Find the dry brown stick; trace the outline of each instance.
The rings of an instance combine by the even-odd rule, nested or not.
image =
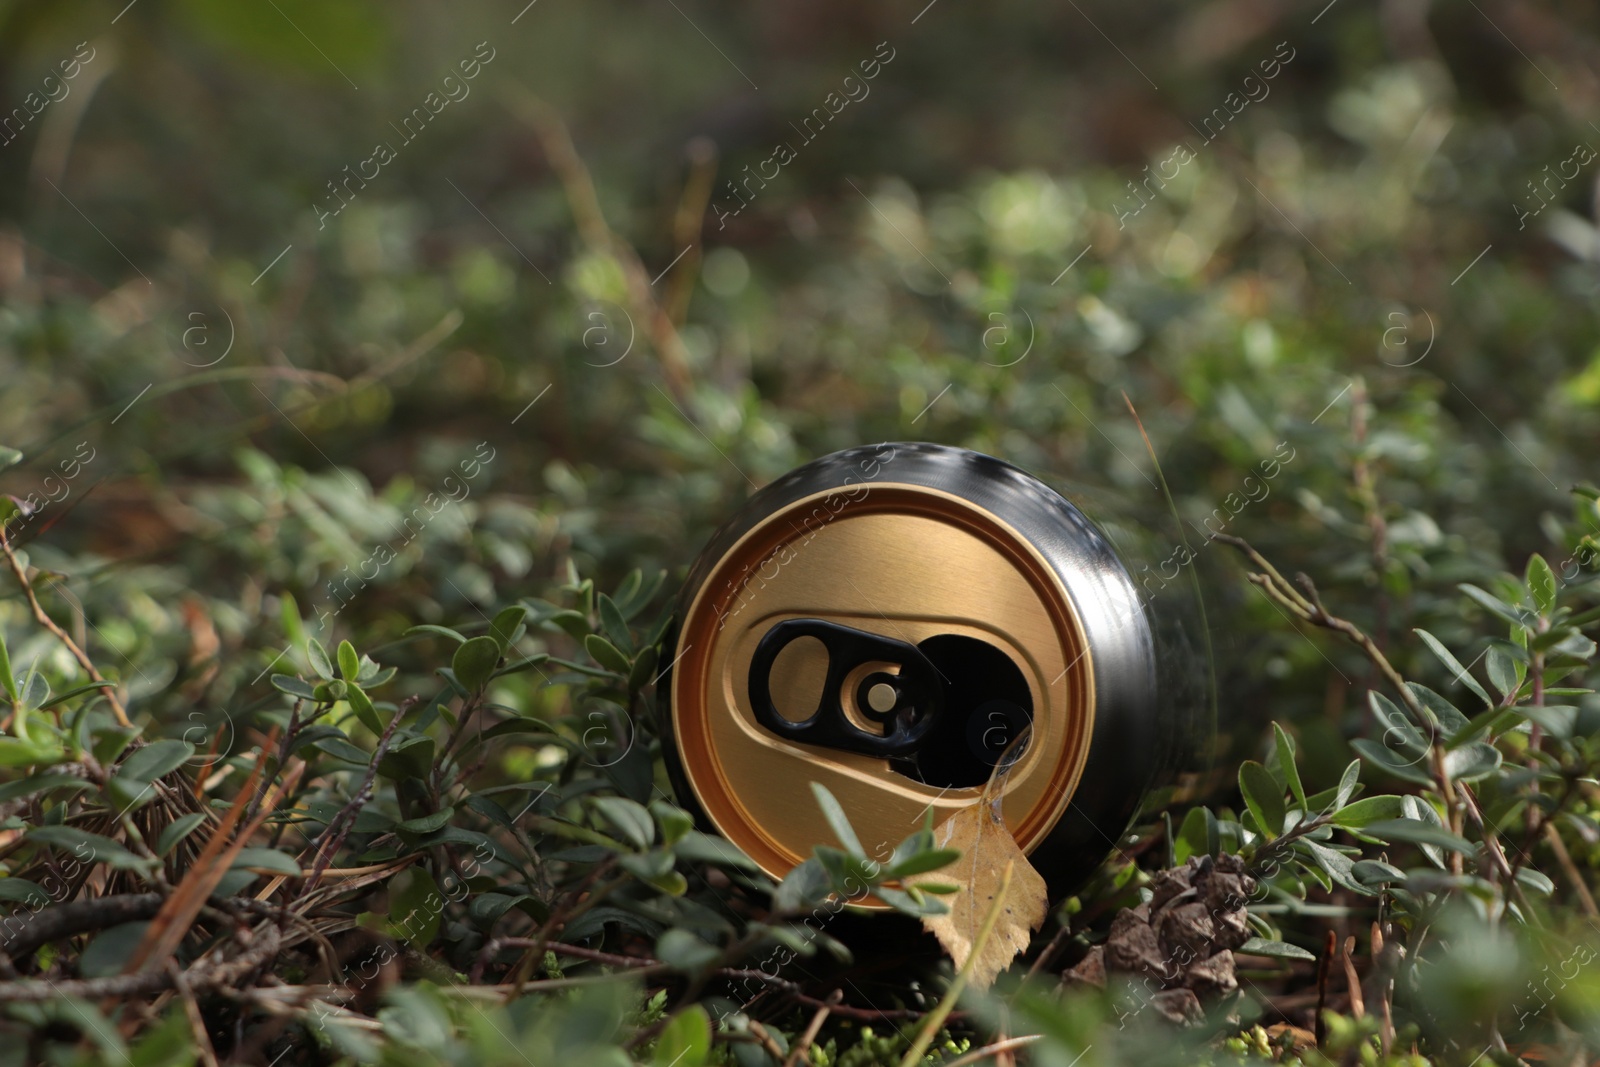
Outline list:
[[[1322,1047],[1326,1037],[1326,1025],[1323,1016],[1327,1003],[1328,980],[1337,944],[1337,936],[1332,929],[1326,931],[1324,949],[1317,971],[1316,1012],[1314,1022],[1314,1032],[1318,1047]]]
[[[688,404],[691,385],[688,350],[666,310],[653,296],[650,277],[632,246],[615,234],[605,219],[590,173],[573,145],[568,128],[555,109],[536,97],[520,93],[509,96],[511,107],[533,126],[544,148],[548,160],[562,182],[581,238],[592,250],[614,257],[622,268],[632,312],[643,319],[657,353],[668,388],[678,404]]]
[[[698,135],[688,143],[686,153],[689,163],[689,172],[673,221],[673,247],[684,249],[685,253],[672,269],[667,282],[668,288],[664,303],[668,317],[675,327],[681,327],[685,319],[702,255],[702,229],[711,196],[717,161],[716,145],[708,138]]]
[[[197,1002],[181,970],[175,961],[169,960],[166,965],[174,988],[177,992],[190,1026],[194,1046],[198,1053],[204,1067],[219,1067],[216,1055]]]
[[[1578,897],[1585,914],[1592,919],[1600,919],[1600,911],[1593,896],[1560,836],[1554,822],[1547,822],[1545,826],[1545,836],[1563,871]]]
[[[1055,957],[1070,937],[1072,932],[1071,923],[1063,922],[1062,927],[1049,943],[1040,953],[1026,973],[1025,978],[1031,979],[1041,971],[1048,961]]]
[[[1379,1035],[1382,1054],[1386,1059],[1389,1055],[1395,1035],[1392,1013],[1393,979],[1394,964],[1398,957],[1398,945],[1386,942],[1380,922],[1374,920],[1371,925],[1371,940],[1370,945],[1373,963],[1370,979],[1372,990],[1377,1002],[1380,1021]]]
[[[774,1061],[782,1062],[784,1058],[784,1052],[770,1033],[763,1025],[754,1019],[746,1021],[749,1030],[759,1041]]]
[[[1041,1040],[1042,1035],[1021,1035],[996,1042],[978,1049],[972,1050],[940,1066],[941,1067],[966,1067],[983,1059],[1008,1053]]]
[[[842,989],[835,989],[829,996],[825,1004],[817,1009],[805,1031],[783,1062],[783,1067],[795,1067],[803,1056],[807,1063],[811,1063],[808,1051],[820,1030],[823,1023],[831,1012],[842,1000]]]
[[[1376,603],[1378,644],[1382,648],[1388,641],[1390,602],[1383,581],[1388,568],[1388,532],[1377,491],[1376,476],[1363,450],[1368,438],[1368,393],[1363,379],[1358,375],[1352,384],[1351,416],[1353,442],[1357,449],[1352,466],[1352,478],[1357,498],[1370,533],[1370,554],[1378,585]]]
[[[297,897],[303,900],[315,889],[338,847],[342,844],[359,811],[371,798],[374,780],[379,764],[386,753],[398,724],[415,702],[415,698],[407,698],[401,704],[382,734],[372,759],[355,794],[338,813],[325,831],[314,858],[310,874]]]
[[[1356,1019],[1362,1019],[1365,1015],[1365,1008],[1363,996],[1353,957],[1356,942],[1354,935],[1348,935],[1344,942],[1341,956],[1351,1005],[1351,1014]]]
[[[163,969],[103,978],[74,980],[24,979],[0,983],[0,1002],[40,1002],[61,997],[74,997],[89,1000],[97,1000],[109,997],[146,996],[172,987],[172,971]],[[280,948],[275,928],[269,923],[256,928],[256,945],[235,959],[216,963],[194,965],[185,975],[189,988],[197,994],[227,988],[277,954]]]
[[[35,619],[59,640],[94,682],[106,681],[83,650],[43,609],[21,562],[17,557],[2,524],[0,524],[0,546],[14,575],[21,586]],[[119,726],[132,727],[124,706],[113,687],[103,690]]]
[[[24,959],[39,947],[57,940],[129,922],[149,919],[158,913],[164,899],[163,893],[125,894],[66,902],[16,919],[15,926],[9,918],[3,926],[6,932],[0,943],[0,950],[15,959]]]

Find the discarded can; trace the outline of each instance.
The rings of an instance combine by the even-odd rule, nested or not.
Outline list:
[[[777,879],[832,839],[809,786],[820,781],[839,799],[869,854],[882,860],[932,812],[936,824],[975,800],[1013,740],[1032,730],[1009,758],[1002,807],[1009,829],[1058,897],[1084,881],[1118,842],[1149,795],[1205,749],[1213,730],[1210,665],[1185,596],[1163,603],[1140,590],[1108,537],[1060,494],[1015,466],[971,451],[921,442],[851,448],[810,462],[758,491],[714,537],[688,575],[664,658],[672,664],[660,687],[665,758],[680,801]]]

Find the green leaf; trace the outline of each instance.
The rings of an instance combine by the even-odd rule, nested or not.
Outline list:
[[[711,1022],[704,1008],[697,1004],[692,1004],[671,1018],[658,1038],[653,1056],[654,1067],[705,1067],[708,1061],[711,1044]]]
[[[10,659],[9,653],[2,633],[0,633],[0,683],[13,705],[17,704],[19,700],[19,694]]]
[[[454,806],[447,806],[436,812],[397,823],[396,829],[405,833],[421,835],[431,833],[443,827],[449,823],[455,812]]]
[[[88,692],[115,688],[117,683],[106,681],[92,682],[77,686],[58,694],[39,706],[39,710],[45,710],[63,703],[73,698]]]
[[[1372,764],[1400,779],[1422,785],[1433,785],[1433,778],[1421,764],[1421,756],[1409,761],[1400,755],[1376,741],[1358,737],[1350,742],[1352,747]]]
[[[524,672],[528,670],[537,669],[551,658],[549,654],[541,652],[525,658],[506,664],[495,671],[493,677],[497,678]]]
[[[591,802],[594,808],[610,823],[617,828],[631,844],[640,849],[648,849],[655,839],[655,824],[649,812],[643,805],[623,797],[595,797]]]
[[[391,882],[387,928],[390,936],[407,942],[420,951],[433,941],[440,927],[443,905],[443,899],[434,880],[421,866],[413,865]]]
[[[194,755],[194,745],[178,740],[160,740],[133,751],[116,769],[117,776],[127,781],[150,782],[176,769]]]
[[[1453,681],[1463,684],[1483,701],[1487,707],[1496,704],[1472,675],[1438,639],[1425,630],[1415,628],[1414,632],[1419,636],[1451,674]]]
[[[1286,811],[1281,789],[1268,770],[1257,761],[1246,761],[1241,765],[1238,775],[1238,783],[1243,798],[1255,821],[1260,832],[1269,840],[1276,838],[1282,832]]]
[[[710,967],[721,958],[721,951],[682,928],[672,928],[663,933],[656,943],[656,958],[681,972],[692,974]]]
[[[1577,730],[1580,708],[1569,705],[1547,705],[1541,706],[1525,705],[1514,709],[1517,713],[1538,724],[1545,733],[1559,740],[1567,740],[1572,738]]]
[[[353,646],[348,640],[342,640],[337,649],[337,655],[340,674],[345,681],[355,683],[361,670],[360,659]]]
[[[1341,852],[1307,839],[1303,839],[1296,843],[1296,848],[1301,848],[1310,853],[1320,869],[1325,872],[1334,883],[1344,888],[1362,895],[1372,895],[1372,890],[1357,879],[1353,873],[1354,860],[1349,856]]]
[[[1414,682],[1407,682],[1406,686],[1416,698],[1434,717],[1440,725],[1441,732],[1447,735],[1452,734],[1468,724],[1468,717],[1442,695],[1427,687]]]
[[[1405,873],[1392,865],[1379,860],[1360,860],[1355,863],[1352,870],[1354,876],[1366,886],[1377,888],[1385,884],[1401,883],[1405,880]]]
[[[1555,887],[1553,881],[1545,874],[1523,865],[1516,870],[1516,878],[1518,882],[1545,896],[1549,896],[1553,894]]]
[[[205,814],[196,812],[182,815],[164,827],[158,836],[154,845],[154,852],[159,856],[164,857],[180,842],[206,821]]]
[[[693,862],[714,864],[752,872],[759,871],[759,866],[735,846],[724,839],[692,830],[675,845],[675,852],[684,859]]]
[[[820,808],[835,835],[848,852],[857,857],[865,858],[866,854],[842,807],[830,791],[820,783],[812,782],[811,788]]]
[[[1457,587],[1466,595],[1490,612],[1516,627],[1532,630],[1536,629],[1538,624],[1537,616],[1523,608],[1511,605],[1480,588],[1469,583],[1463,583]]]
[[[1541,615],[1548,616],[1554,611],[1557,600],[1557,583],[1555,575],[1541,554],[1535,553],[1528,560],[1525,573],[1525,582],[1531,598]]]
[[[341,760],[361,766],[369,764],[372,758],[372,754],[355,745],[342,735],[319,738],[312,744],[316,749]]]
[[[598,611],[602,629],[608,640],[626,655],[631,656],[634,650],[633,641],[626,622],[616,604],[605,593],[598,596]]]
[[[421,779],[426,777],[434,766],[435,744],[431,737],[410,734],[395,738],[379,764],[379,773],[392,780],[399,781],[409,778]],[[367,756],[365,761],[370,762],[371,757]]]
[[[1236,949],[1236,953],[1292,960],[1315,961],[1318,957],[1314,954],[1302,948],[1285,942],[1252,937]]]
[[[312,684],[296,677],[279,674],[272,674],[270,680],[272,685],[280,691],[298,699],[307,700],[316,700],[315,689]]]
[[[302,870],[294,858],[277,849],[257,847],[247,847],[240,850],[231,864],[231,869],[252,869],[266,872],[275,875],[286,875],[292,877],[301,877]]]
[[[10,737],[0,737],[0,767],[24,767],[36,765],[49,766],[61,762],[65,756],[65,752],[60,744],[50,740],[34,741],[25,741]]]
[[[118,843],[104,836],[65,826],[46,826],[31,830],[27,835],[29,840],[51,845],[70,853],[80,860],[89,863],[104,863],[114,868],[131,869],[143,869],[147,865],[145,860]]]
[[[628,687],[631,691],[636,691],[655,681],[659,676],[656,671],[658,660],[658,650],[652,646],[644,649],[638,653],[629,672]]]
[[[654,816],[660,828],[663,843],[669,847],[674,845],[693,829],[694,821],[690,814],[677,807],[660,800],[652,800],[648,808]]]
[[[36,908],[48,903],[50,899],[41,887],[29,880],[12,877],[0,877],[0,900],[23,903]]]
[[[1491,681],[1508,702],[1520,689],[1526,674],[1526,666],[1499,645],[1493,645],[1486,652],[1486,669]]]
[[[25,458],[25,453],[17,449],[7,446],[0,446],[0,471],[16,465]]]
[[[609,671],[625,676],[629,673],[630,660],[612,644],[600,635],[591,633],[583,638],[584,648],[597,664]]]
[[[1274,721],[1273,728],[1275,737],[1277,762],[1290,791],[1298,803],[1301,810],[1306,810],[1306,795],[1296,766],[1294,742],[1278,723]]]
[[[28,709],[39,709],[50,699],[51,689],[47,679],[38,670],[37,661],[30,669],[22,687],[21,700],[21,707]]]
[[[1515,724],[1518,720],[1517,712],[1496,706],[1489,708],[1473,717],[1466,726],[1449,737],[1446,742],[1446,749],[1453,749],[1471,741],[1483,734],[1487,734],[1491,737],[1497,737],[1501,731]]]
[[[1362,829],[1365,834],[1389,842],[1397,841],[1434,846],[1438,848],[1468,854],[1475,852],[1475,846],[1465,839],[1443,828],[1415,818],[1398,818],[1370,823]]]
[[[774,892],[773,905],[774,911],[780,914],[796,914],[813,909],[817,904],[828,897],[832,890],[831,880],[827,871],[816,857],[811,857],[795,867],[784,877]]]
[[[309,637],[307,643],[308,660],[313,671],[321,678],[327,680],[332,680],[335,676],[329,657],[325,648],[315,637]]]
[[[430,624],[421,624],[408,628],[403,635],[407,637],[423,634],[448,638],[460,644],[465,643],[467,638],[456,630],[441,626]]]
[[[1194,856],[1215,855],[1218,847],[1218,833],[1214,814],[1205,806],[1198,806],[1190,809],[1182,822],[1175,844],[1176,863],[1182,864]]]
[[[107,928],[95,935],[78,958],[78,971],[84,978],[107,978],[121,973],[142,940],[149,925],[148,920],[120,924]]]
[[[1336,809],[1345,807],[1359,786],[1360,759],[1352,761],[1346,766],[1337,789],[1334,804]]]
[[[61,773],[45,773],[21,780],[0,785],[0,803],[53,790],[68,788],[75,792],[92,788],[92,783],[79,776]]]
[[[619,866],[648,884],[671,896],[682,896],[687,890],[687,880],[674,869],[674,856],[670,851],[654,850],[649,852],[626,854],[619,857]]]
[[[491,622],[489,636],[494,639],[503,655],[507,654],[521,627],[527,614],[527,609],[519,604],[505,608],[497,613]]]
[[[501,656],[501,649],[493,637],[481,636],[468,640],[457,649],[452,661],[452,668],[461,685],[469,692],[478,692],[489,680]]]
[[[959,859],[961,855],[960,850],[935,848],[918,852],[891,866],[883,873],[889,878],[900,879],[944,868]]]
[[[1346,828],[1361,828],[1378,821],[1400,818],[1404,812],[1403,797],[1395,795],[1376,795],[1358,800],[1334,813],[1330,820],[1334,825]]]
[[[1501,766],[1502,756],[1495,746],[1482,742],[1478,742],[1458,748],[1447,750],[1445,757],[1446,769],[1454,781],[1472,782],[1494,773]]]
[[[384,724],[370,698],[358,684],[351,682],[348,686],[345,698],[357,718],[367,729],[380,736],[384,730]]]

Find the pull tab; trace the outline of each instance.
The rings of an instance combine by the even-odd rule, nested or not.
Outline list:
[[[758,724],[788,741],[881,757],[910,757],[936,725],[943,708],[943,695],[934,669],[923,654],[911,644],[815,618],[785,620],[772,627],[758,643],[751,664],[748,681],[749,696]],[[770,691],[770,672],[781,651],[791,642],[802,637],[816,638],[828,652],[828,668],[820,706],[807,720],[796,722],[784,718],[775,706]],[[873,672],[861,681],[855,702],[864,716],[884,726],[882,736],[863,730],[847,718],[841,698],[845,678],[857,667],[874,661],[899,665],[899,673]]]

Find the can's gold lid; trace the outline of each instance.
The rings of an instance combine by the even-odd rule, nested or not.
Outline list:
[[[771,876],[779,879],[821,844],[833,844],[809,785],[819,781],[839,799],[870,856],[882,860],[933,811],[935,825],[975,800],[987,775],[930,777],[912,761],[795,742],[758,722],[749,682],[758,644],[778,625],[793,620],[816,620],[924,649],[988,648],[988,657],[963,662],[965,692],[984,691],[988,671],[1007,677],[1031,710],[1032,736],[1007,776],[1002,811],[1025,852],[1044,839],[1064,813],[1083,770],[1093,729],[1095,697],[1090,651],[1073,603],[1044,556],[1000,517],[945,491],[913,484],[878,483],[805,496],[758,521],[713,564],[690,602],[678,633],[670,686],[673,734],[684,777],[709,821]],[[770,667],[771,702],[783,719],[799,723],[818,710],[828,672],[828,653],[819,639],[800,637],[787,643]],[[834,698],[851,725],[867,734],[885,731],[882,713],[892,707],[894,666],[864,662],[850,672]],[[941,652],[928,661],[943,676],[956,669]],[[924,743],[952,745],[949,731]],[[972,717],[971,706],[946,711]]]

